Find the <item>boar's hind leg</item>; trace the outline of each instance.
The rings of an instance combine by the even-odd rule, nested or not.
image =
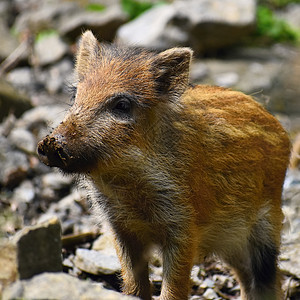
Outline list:
[[[274,240],[273,242],[270,234],[268,236],[266,227],[263,235],[255,226],[249,239],[246,243],[246,249],[240,249],[241,253],[236,253],[229,259],[227,261],[233,268],[239,280],[241,287],[241,298],[244,300],[278,300],[282,299],[281,295],[280,282],[277,266],[277,259],[279,248]]]
[[[149,277],[147,255],[146,248],[137,237],[133,234],[126,234],[126,236],[122,234],[118,233],[116,240],[116,247],[117,253],[121,263],[121,268],[123,283],[122,289],[125,294],[137,296],[144,300],[151,300],[151,295]]]

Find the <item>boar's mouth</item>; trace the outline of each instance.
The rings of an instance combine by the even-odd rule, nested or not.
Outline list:
[[[89,168],[90,163],[86,160],[76,158],[75,156],[71,155],[62,136],[58,135],[59,136],[46,136],[43,140],[38,143],[37,150],[38,155],[40,160],[46,165],[50,167],[57,167],[64,172],[69,173],[80,173],[87,172]]]

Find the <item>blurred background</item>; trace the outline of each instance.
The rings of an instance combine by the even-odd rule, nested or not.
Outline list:
[[[0,239],[4,244],[24,227],[46,222],[55,216],[59,218],[62,230],[63,271],[74,278],[87,279],[84,283],[98,282],[106,292],[121,289],[118,277],[120,268],[113,249],[110,236],[104,226],[98,227],[91,216],[85,191],[75,186],[73,178],[64,176],[55,169],[50,169],[39,162],[35,151],[37,142],[62,120],[71,103],[68,91],[73,83],[72,73],[78,40],[83,31],[91,29],[100,42],[114,42],[160,50],[177,46],[189,46],[195,51],[190,77],[193,83],[218,85],[242,91],[251,95],[279,119],[300,151],[300,82],[300,0],[293,0],[156,0],[82,0],[74,1],[52,0],[0,0]],[[286,218],[284,226],[282,252],[279,263],[284,275],[283,282],[286,299],[300,299],[300,175],[298,169],[298,156],[294,155],[294,168],[288,171],[283,194],[283,208]],[[239,299],[239,287],[227,268],[218,261],[209,261],[194,267],[192,274],[192,299]],[[13,260],[9,255],[13,252],[3,246],[0,250],[0,295],[6,288],[5,300],[17,297],[31,298],[33,294],[40,295],[41,285],[19,281],[42,272],[34,270],[34,261],[25,267],[34,271],[27,277],[15,266],[9,266]],[[154,286],[154,294],[158,296],[161,283],[161,261],[156,256],[151,265],[151,280]],[[80,281],[73,285],[65,283],[69,299],[81,299],[85,293]],[[44,277],[43,290],[55,290],[50,278]],[[22,285],[31,284],[26,293],[16,289],[14,282]],[[29,250],[16,243],[17,253],[25,253]],[[40,242],[41,247],[49,242],[48,234]],[[35,237],[27,243],[33,245],[38,242]],[[114,294],[115,299],[121,299],[121,294]],[[61,276],[60,281],[71,280]],[[51,297],[62,298],[58,293]],[[88,286],[92,292],[95,286]],[[52,264],[50,257],[48,264]]]

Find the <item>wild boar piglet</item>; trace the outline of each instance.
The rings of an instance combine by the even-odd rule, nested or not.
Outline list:
[[[174,48],[158,53],[143,49],[99,44],[92,32],[88,31],[82,35],[76,60],[75,72],[77,79],[74,103],[61,124],[38,144],[38,153],[42,162],[52,167],[58,167],[64,172],[80,175],[90,189],[91,199],[96,214],[107,219],[114,234],[118,256],[121,262],[124,293],[138,296],[145,300],[151,299],[151,290],[148,275],[148,261],[154,244],[161,249],[163,264],[163,279],[160,300],[188,300],[190,285],[190,272],[193,264],[211,255],[217,256],[231,267],[240,283],[242,300],[254,300],[281,299],[282,295],[277,263],[282,222],[281,200],[282,188],[290,153],[289,138],[279,122],[251,97],[239,92],[219,87],[203,85],[193,86],[189,84],[189,74],[192,52],[190,48]]]

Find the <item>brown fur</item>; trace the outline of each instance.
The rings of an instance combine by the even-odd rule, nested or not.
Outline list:
[[[280,244],[280,233],[282,220],[281,203],[282,186],[289,158],[289,139],[279,122],[249,96],[220,87],[202,86],[188,87],[189,68],[192,52],[187,48],[175,48],[156,54],[142,49],[132,50],[99,45],[91,32],[85,32],[82,38],[75,70],[78,77],[77,90],[75,102],[62,124],[49,136],[39,143],[38,150],[42,161],[51,166],[58,166],[65,172],[82,173],[94,191],[92,198],[96,210],[107,218],[115,234],[117,252],[121,261],[124,293],[137,295],[143,299],[151,299],[150,286],[148,276],[148,261],[152,245],[159,245],[162,251],[164,273],[161,295],[162,300],[187,299],[189,292],[189,281],[190,271],[194,263],[210,255],[217,255],[232,267],[240,281],[242,298],[249,300],[281,299],[281,288],[276,262]]]
[[[297,169],[299,168],[300,160],[300,134],[298,134],[295,138],[293,144],[291,156],[290,163],[290,168],[293,169]]]

